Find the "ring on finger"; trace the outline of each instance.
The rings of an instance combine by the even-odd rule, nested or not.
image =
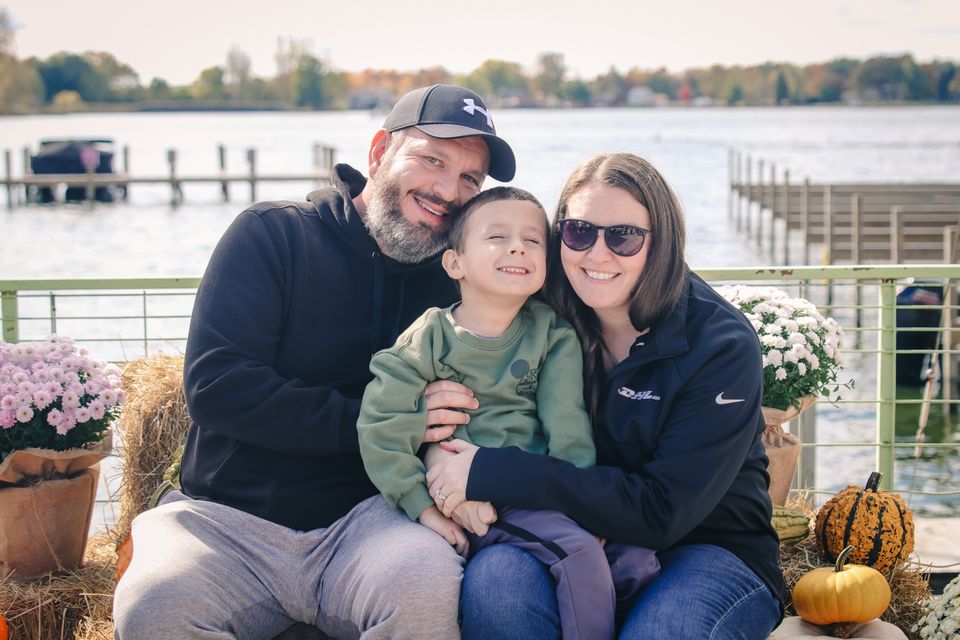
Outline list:
[[[446,496],[442,493],[440,489],[437,489],[435,495],[437,500],[442,502],[446,500]]]

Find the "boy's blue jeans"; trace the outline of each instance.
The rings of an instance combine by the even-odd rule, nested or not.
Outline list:
[[[741,638],[747,640],[765,640],[780,621],[780,605],[760,579],[738,558],[724,549],[710,545],[686,545],[660,553],[661,573],[644,591],[625,619],[617,637],[623,640],[716,640]],[[509,545],[496,545],[480,551],[468,564],[461,592],[462,631],[464,640],[481,639],[542,640],[561,637],[554,581],[542,564],[526,552]]]

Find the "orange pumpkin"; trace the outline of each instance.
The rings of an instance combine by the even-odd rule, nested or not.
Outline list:
[[[820,625],[839,623],[855,623],[866,622],[878,617],[887,609],[891,598],[891,590],[884,576],[875,569],[860,565],[845,565],[845,560],[854,549],[850,545],[839,554],[834,567],[819,568],[804,574],[793,589],[793,605],[798,615],[806,621]]]
[[[1,613],[0,615],[0,640],[8,640],[8,627],[4,617]]]
[[[127,569],[132,559],[133,551],[133,544],[132,533],[122,540],[116,548],[118,558],[115,578],[118,583]]]

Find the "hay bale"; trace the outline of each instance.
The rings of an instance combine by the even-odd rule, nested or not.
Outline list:
[[[21,582],[9,577],[0,580],[0,610],[9,624],[11,640],[113,640],[112,607],[115,582],[116,559],[114,537],[108,533],[101,533],[91,538],[87,547],[83,566],[73,571],[56,574],[47,574],[31,581]]]
[[[120,515],[115,532],[120,540],[125,538],[134,517],[146,509],[152,495],[161,482],[174,454],[183,442],[189,423],[183,392],[183,356],[157,354],[133,361],[126,366],[120,379],[126,396],[118,427],[121,480],[120,489]]]
[[[898,626],[911,640],[915,640],[919,637],[911,630],[919,619],[924,604],[931,596],[928,579],[924,574],[924,568],[916,563],[904,562],[895,566],[887,576],[891,591],[891,603],[880,619]],[[816,568],[833,566],[833,564],[822,559],[818,553],[815,536],[811,533],[807,538],[795,545],[781,549],[780,566],[783,572],[790,594],[802,575]],[[787,615],[796,615],[791,601],[787,608]]]

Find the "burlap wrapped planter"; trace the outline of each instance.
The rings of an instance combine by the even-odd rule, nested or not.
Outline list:
[[[62,452],[43,449],[26,449],[12,452],[0,465],[0,578],[10,575],[19,580],[34,578],[51,571],[65,571],[77,568],[82,561],[96,495],[99,476],[98,462],[110,453],[111,440],[109,436],[87,449],[74,449]]]
[[[761,407],[766,427],[762,439],[769,461],[768,471],[770,476],[769,493],[774,505],[785,506],[796,469],[801,447],[800,439],[795,435],[784,431],[783,426],[795,419],[804,411],[815,403],[816,398],[812,396],[805,396],[798,399],[800,406],[792,406],[784,411],[770,407]]]

